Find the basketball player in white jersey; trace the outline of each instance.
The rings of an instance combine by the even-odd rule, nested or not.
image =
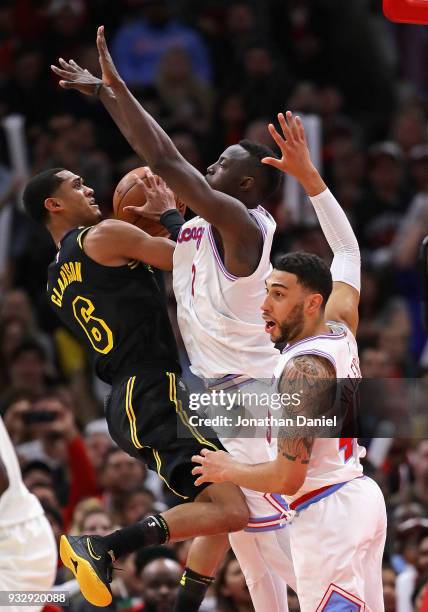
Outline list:
[[[51,588],[55,579],[57,564],[57,549],[52,530],[36,497],[30,493],[23,483],[18,461],[11,441],[1,417],[0,418],[0,589],[4,598],[12,597],[15,591],[45,591]],[[9,612],[19,612],[23,606],[13,605],[13,599],[5,599],[3,603]],[[36,606],[25,606],[27,612],[39,612],[45,605]]]
[[[229,481],[255,490],[282,493],[295,515],[289,527],[292,555],[297,583],[297,592],[302,612],[336,610],[381,612],[383,608],[381,569],[386,529],[386,511],[382,493],[374,481],[364,476],[360,460],[366,451],[352,438],[315,438],[309,427],[298,428],[296,417],[317,418],[330,414],[337,379],[347,379],[351,388],[357,385],[360,375],[356,335],[360,286],[360,255],[357,241],[345,214],[311,163],[301,120],[287,113],[288,122],[279,114],[284,139],[270,125],[270,130],[282,152],[282,160],[265,160],[297,178],[309,195],[334,256],[331,272],[317,256],[305,253],[293,253],[280,257],[266,283],[267,293],[262,309],[267,331],[273,342],[287,342],[275,372],[279,393],[290,394],[300,390],[300,406],[285,406],[283,415],[291,424],[280,429],[277,442],[277,456],[273,461],[256,465],[238,462],[228,453],[203,451],[203,456],[193,458],[200,465],[193,470],[201,483]]]
[[[101,100],[133,148],[168,185],[198,216],[181,229],[174,256],[174,291],[177,299],[179,327],[195,374],[211,381],[216,389],[235,384],[238,388],[258,378],[271,380],[278,355],[265,333],[258,311],[259,304],[264,294],[264,283],[271,269],[269,256],[275,227],[274,219],[259,205],[280,185],[281,174],[277,169],[261,164],[261,159],[272,152],[246,140],[225,150],[204,177],[182,157],[166,133],[133,97],[118,74],[108,52],[101,28],[97,40],[104,80],[99,81],[74,63],[61,61],[62,69],[54,67],[54,72],[68,81],[59,81],[65,87],[74,87],[85,93],[93,92],[95,82]],[[287,530],[284,519],[285,505],[281,499],[268,494],[244,490],[251,517],[247,530],[231,537],[231,542],[245,575],[257,611],[283,612],[287,611],[286,582],[295,587]],[[191,612],[197,610],[228,545],[227,537],[198,538],[192,545],[175,612]],[[241,439],[222,439],[222,443],[238,458],[256,463],[269,460],[268,446],[263,438],[254,438],[249,443]]]

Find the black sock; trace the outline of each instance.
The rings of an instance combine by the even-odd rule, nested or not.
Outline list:
[[[208,588],[213,583],[214,578],[202,575],[188,568],[186,568],[181,579],[178,593],[173,610],[173,612],[197,612],[199,609]]]
[[[135,524],[116,531],[109,535],[103,537],[103,542],[113,553],[116,560],[124,554],[133,552],[140,548],[148,546],[164,544],[169,540],[169,531],[168,526],[164,518],[160,515],[152,515]]]

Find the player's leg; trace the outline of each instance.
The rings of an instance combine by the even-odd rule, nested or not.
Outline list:
[[[295,591],[296,589],[296,578],[292,560],[290,544],[290,524],[282,529],[256,534],[257,539],[260,550],[266,563],[270,568],[281,580]]]
[[[287,595],[287,585],[269,566],[260,545],[266,535],[268,540],[273,532],[267,532],[263,534],[255,534],[241,531],[229,535],[230,543],[240,565],[250,592],[251,598],[256,612],[288,612]]]
[[[297,514],[290,526],[290,543],[297,584],[297,592],[302,612],[312,612],[316,610],[332,610],[346,604],[349,610],[357,612],[367,606],[365,599],[365,582],[366,578],[365,559],[373,538],[377,534],[381,512],[380,493],[373,488],[369,479],[359,478],[346,484],[332,494],[302,510]]]
[[[288,527],[284,525],[282,528],[254,533],[240,531],[229,535],[231,545],[240,564],[247,582],[253,602],[257,610],[273,609],[273,611],[286,609],[284,594],[288,583],[295,591],[296,583],[291,557]],[[222,552],[218,537],[213,538],[197,538],[192,546],[184,575],[193,577],[180,586],[175,612],[193,612],[197,610],[214,575]],[[252,497],[247,491],[246,500],[248,507],[259,517],[269,511],[269,506],[265,499]],[[227,540],[223,546],[226,551]]]
[[[51,589],[54,582],[57,566],[57,549],[52,530],[45,516],[43,515],[0,530],[0,591],[11,593],[15,591],[45,591]],[[45,605],[38,606],[26,606],[25,610],[29,612],[39,612]],[[6,607],[11,612],[21,612],[23,608],[11,604]],[[58,601],[59,606],[62,594],[57,593]]]
[[[196,538],[190,549],[183,578],[173,612],[196,612],[199,608],[218,568],[229,547],[229,541],[243,571],[256,612],[287,612],[287,584],[285,577],[289,578],[290,583],[295,589],[295,581],[292,567],[288,531],[282,544],[276,535],[286,531],[282,529],[277,531],[265,532],[257,534],[240,531],[224,536],[216,536]],[[273,564],[280,570],[279,576],[272,568]]]
[[[174,612],[197,612],[199,609],[209,587],[213,582],[219,567],[225,556],[227,551],[230,547],[228,536],[226,534],[215,536],[204,536],[198,537],[192,542],[186,562],[186,566],[180,584],[174,607]]]
[[[204,489],[194,502],[174,507],[161,514],[147,517],[138,523],[116,531],[108,536],[62,536],[60,550],[61,559],[76,577],[83,594],[88,601],[96,605],[108,605],[112,599],[109,584],[111,580],[112,561],[145,546],[159,545],[169,541],[179,541],[203,535],[218,535],[240,530],[248,523],[249,512],[240,489],[229,483],[212,484]]]
[[[62,536],[60,551],[63,562],[75,574],[85,598],[96,605],[108,605],[111,600],[110,583],[112,560],[145,546],[162,544],[168,541],[178,541],[200,536],[208,536],[224,534],[242,529],[248,522],[249,512],[242,493],[239,488],[230,483],[195,486],[192,474],[192,456],[199,453],[203,447],[218,448],[213,441],[207,440],[190,424],[184,409],[187,405],[186,388],[172,372],[158,372],[152,376],[130,377],[113,386],[112,394],[106,405],[106,415],[110,432],[114,440],[130,454],[144,460],[150,469],[155,470],[168,487],[181,499],[194,501],[171,509],[161,514],[148,517],[136,524],[117,531],[103,538],[94,536],[86,537]],[[182,438],[177,437],[177,422],[183,423],[185,431]]]

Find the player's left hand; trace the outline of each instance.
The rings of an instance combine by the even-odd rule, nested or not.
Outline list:
[[[146,196],[146,202],[142,207],[132,206],[128,206],[124,207],[124,211],[131,212],[154,221],[158,221],[164,212],[176,209],[176,204],[173,192],[169,189],[164,180],[160,177],[155,177],[149,168],[147,170],[144,179],[139,178],[138,175],[133,175],[135,179],[143,189]]]
[[[99,26],[97,32],[97,37],[96,41],[99,55],[99,60],[102,71],[102,79],[104,84],[113,88],[115,85],[122,84],[123,82],[115,66],[107,46],[104,33],[104,26]]]
[[[301,183],[309,173],[313,172],[314,168],[311,160],[304,129],[301,119],[297,116],[293,116],[292,111],[287,111],[285,118],[283,113],[278,113],[278,119],[282,132],[281,136],[272,123],[268,125],[268,130],[278,146],[282,155],[281,159],[270,157],[263,158],[262,163],[272,166],[294,177]]]
[[[71,59],[67,62],[62,57],[57,60],[61,67],[51,65],[51,69],[57,76],[62,77],[58,84],[65,89],[75,89],[86,95],[94,95],[96,92],[99,85],[103,83],[103,81],[89,72],[89,70],[81,68],[75,61]]]
[[[222,451],[211,451],[207,449],[202,449],[201,454],[192,457],[192,462],[199,464],[197,467],[193,468],[192,473],[194,475],[200,475],[196,480],[194,484],[198,486],[206,482],[216,483],[228,481],[228,468],[232,466],[233,460],[229,453]]]

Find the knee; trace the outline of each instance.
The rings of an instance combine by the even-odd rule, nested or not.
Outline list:
[[[224,515],[224,519],[227,533],[229,533],[243,530],[247,526],[249,519],[249,511],[246,504],[243,500],[242,503],[225,509]]]

